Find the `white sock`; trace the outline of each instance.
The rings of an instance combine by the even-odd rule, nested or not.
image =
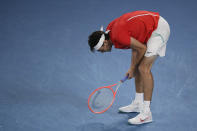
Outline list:
[[[135,100],[134,101],[136,102],[143,103],[143,99],[145,99],[143,97],[144,93],[136,93],[135,96]]]
[[[150,101],[144,101],[144,111],[146,112],[150,112]]]

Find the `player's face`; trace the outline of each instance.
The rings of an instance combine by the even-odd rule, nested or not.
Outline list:
[[[105,40],[103,45],[102,46],[98,51],[103,53],[104,52],[110,52],[112,48],[112,45],[109,41]]]

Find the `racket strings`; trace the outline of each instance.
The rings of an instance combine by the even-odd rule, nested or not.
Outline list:
[[[90,96],[89,104],[90,108],[96,113],[97,113],[101,112],[105,110],[113,103],[114,95],[113,90],[110,88],[103,88],[101,89],[100,89],[93,93],[91,97]]]

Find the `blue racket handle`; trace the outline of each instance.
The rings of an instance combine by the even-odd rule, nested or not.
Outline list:
[[[126,81],[128,78],[128,76],[126,76],[121,80],[120,80],[122,83]]]

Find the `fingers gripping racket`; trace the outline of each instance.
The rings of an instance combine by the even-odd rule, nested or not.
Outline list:
[[[90,110],[94,113],[101,114],[99,113],[103,113],[109,109],[112,105],[115,99],[116,94],[118,90],[122,83],[124,83],[128,78],[128,76],[125,77],[125,78],[121,80],[117,83],[109,86],[106,86],[98,88],[91,93],[88,99],[88,106]],[[112,89],[112,87],[115,87],[116,86],[115,90]]]

